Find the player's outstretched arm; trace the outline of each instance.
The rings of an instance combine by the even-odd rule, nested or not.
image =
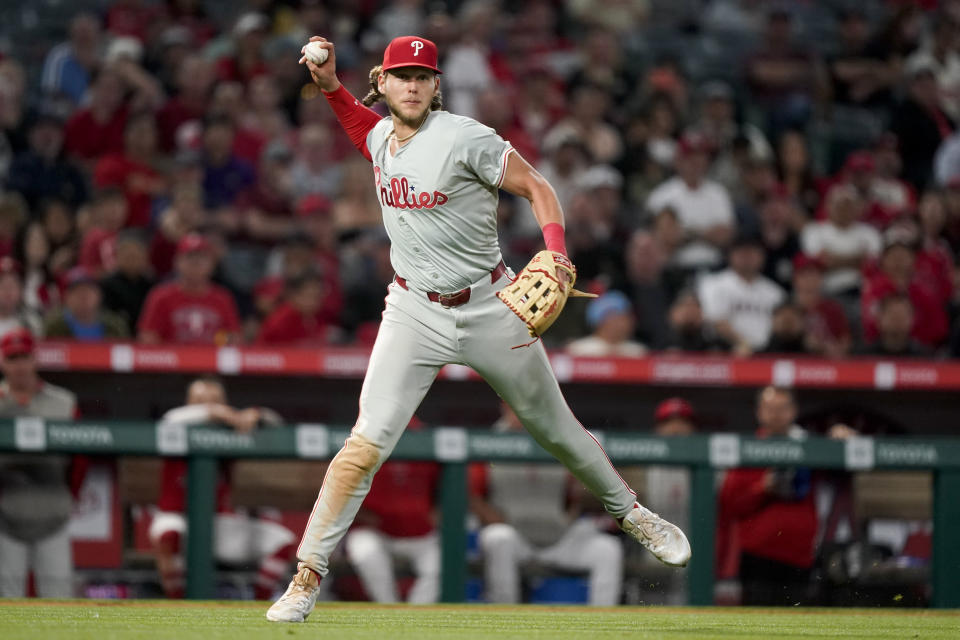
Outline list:
[[[546,179],[521,156],[516,151],[512,151],[508,158],[503,180],[501,185],[503,189],[517,196],[525,198],[530,201],[532,210],[543,232],[545,245],[548,250],[567,255],[564,236],[564,219],[562,210],[555,191]],[[564,271],[558,271],[557,276],[563,282],[568,282],[568,277]]]
[[[335,113],[341,125],[355,146],[368,160],[372,159],[366,144],[367,135],[382,118],[375,112],[361,104],[339,81],[336,75],[336,62],[334,44],[319,36],[312,36],[309,42],[319,42],[322,48],[328,51],[327,59],[319,65],[308,59],[306,55],[302,56],[298,62],[307,66],[315,83],[323,92]]]

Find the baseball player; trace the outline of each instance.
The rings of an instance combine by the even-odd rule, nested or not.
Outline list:
[[[471,119],[442,111],[436,44],[416,36],[397,37],[386,46],[382,64],[370,71],[372,89],[364,104],[384,100],[391,114],[384,119],[360,103],[337,81],[334,44],[314,36],[328,56],[318,64],[302,57],[354,145],[373,165],[374,184],[391,244],[391,261],[397,275],[388,288],[382,320],[361,391],[359,417],[342,450],[332,459],[298,550],[299,568],[285,593],[266,613],[270,621],[302,622],[313,609],[331,553],[348,528],[371,485],[372,476],[389,455],[443,365],[456,363],[472,367],[490,384],[539,443],[562,462],[634,538],[667,564],[684,566],[690,557],[690,546],[681,530],[637,503],[636,495],[617,473],[598,442],[575,418],[563,397],[541,342],[528,342],[534,325],[522,319],[527,310],[505,304],[504,291],[516,286],[502,260],[495,223],[499,188],[529,200],[548,249],[535,257],[544,286],[567,292],[576,273],[566,256],[562,211],[552,187],[493,130]],[[516,281],[534,275],[528,266]],[[545,312],[555,317],[558,306],[551,304]]]

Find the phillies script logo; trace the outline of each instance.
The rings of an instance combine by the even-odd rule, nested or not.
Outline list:
[[[431,193],[423,190],[418,194],[406,177],[400,178],[392,177],[389,182],[389,187],[382,182],[380,167],[374,167],[376,186],[379,192],[382,205],[403,209],[431,209],[448,201],[447,195],[435,190]]]

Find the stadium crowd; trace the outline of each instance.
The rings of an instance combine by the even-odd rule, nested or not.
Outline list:
[[[149,343],[316,345],[373,342],[392,268],[369,167],[352,149],[321,94],[298,61],[300,47],[314,33],[334,40],[343,83],[358,97],[366,93],[367,75],[391,37],[416,32],[439,43],[445,108],[479,119],[510,141],[553,184],[565,209],[568,244],[582,285],[604,296],[588,305],[574,304],[546,339],[577,353],[637,355],[652,350],[807,353],[836,358],[855,353],[952,357],[960,356],[960,282],[953,258],[960,242],[960,1],[776,2],[749,0],[543,0],[520,3],[391,1],[249,0],[246,5],[189,0],[110,2],[77,2],[65,32],[47,48],[7,45],[0,62],[0,334],[22,325],[41,336],[82,340],[135,339]],[[527,204],[503,194],[499,214],[506,263],[520,268],[542,241]]]

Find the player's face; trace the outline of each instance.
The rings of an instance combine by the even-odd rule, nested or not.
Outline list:
[[[419,126],[428,112],[433,98],[439,90],[439,79],[432,71],[417,67],[405,67],[391,70],[380,75],[379,88],[392,115],[408,126],[415,128]]]

